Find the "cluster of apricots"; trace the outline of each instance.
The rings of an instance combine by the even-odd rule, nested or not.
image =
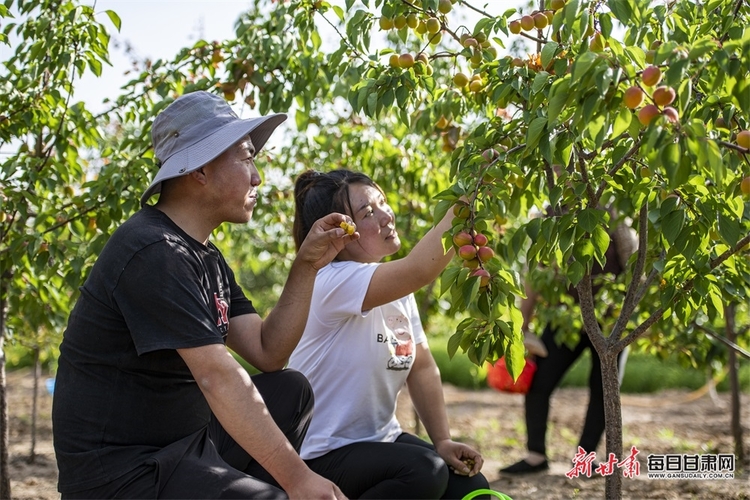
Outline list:
[[[454,85],[459,88],[468,88],[471,92],[476,93],[481,91],[485,87],[486,83],[480,74],[474,74],[470,77],[462,72],[459,72],[454,75],[453,80]]]
[[[437,45],[442,39],[442,30],[443,26],[439,18],[431,15],[423,16],[421,12],[415,11],[413,12],[403,13],[399,14],[394,17],[381,16],[379,20],[380,29],[384,31],[388,31],[393,29],[400,30],[408,27],[421,36],[427,36],[430,44]],[[445,15],[452,11],[453,4],[458,0],[440,0],[438,5],[437,14]],[[415,0],[413,3],[414,7],[421,8],[421,2]]]
[[[473,270],[470,275],[479,277],[481,287],[486,287],[489,283],[491,277],[489,271],[479,266],[494,257],[494,251],[487,245],[489,241],[486,235],[482,233],[475,233],[461,230],[453,236],[453,242],[457,249],[458,256],[464,261],[462,266]],[[457,209],[454,209],[454,214],[461,219],[464,212],[469,210],[468,206],[457,205]]]
[[[555,10],[558,10],[564,6],[565,1],[553,0],[550,6],[560,4],[557,9],[553,8],[550,10],[540,11],[536,10],[524,15],[520,18],[509,22],[508,27],[509,31],[514,34],[519,34],[523,31],[529,31],[543,29],[552,23]]]
[[[651,88],[655,87],[651,94],[650,99],[652,102],[642,107],[646,94],[640,85],[634,85],[630,87],[625,91],[623,99],[625,106],[632,110],[640,108],[637,115],[638,119],[643,126],[648,126],[653,120],[662,115],[672,123],[677,123],[679,119],[678,111],[670,105],[676,99],[676,94],[674,89],[665,85],[658,86],[662,78],[662,73],[659,67],[651,65],[644,69],[640,78],[642,84],[646,87]]]
[[[406,69],[413,67],[416,74],[423,74],[429,76],[433,74],[433,69],[429,62],[429,58],[424,52],[420,52],[415,56],[410,53],[396,54],[392,54],[389,59],[389,65],[392,67]]]

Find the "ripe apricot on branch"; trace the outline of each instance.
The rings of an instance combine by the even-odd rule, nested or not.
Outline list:
[[[482,152],[482,156],[485,161],[489,163],[496,159],[499,155],[498,151],[492,148],[488,148]]]
[[[654,66],[648,66],[642,73],[641,78],[643,83],[648,86],[652,86],[657,85],[661,81],[662,75],[661,71],[658,67]]]
[[[427,32],[431,34],[435,34],[435,33],[439,32],[441,27],[440,22],[437,18],[432,17],[427,20],[426,23]]]
[[[652,97],[655,104],[659,106],[666,106],[672,103],[675,99],[676,95],[675,90],[668,86],[658,86],[654,91]]]
[[[670,122],[674,124],[679,122],[679,114],[677,110],[673,107],[668,106],[663,109],[662,113]]]
[[[379,20],[379,25],[381,29],[382,30],[387,31],[393,28],[394,26],[394,21],[391,19],[387,17],[381,17]]]
[[[630,109],[635,109],[641,105],[643,101],[644,97],[644,93],[640,88],[636,86],[632,86],[625,91],[623,101],[626,107]]]
[[[397,54],[391,54],[389,58],[389,65],[392,67],[400,67],[399,60],[399,55]]]
[[[352,235],[356,231],[356,227],[354,224],[350,224],[345,221],[342,221],[339,226],[339,227],[345,231],[347,235]]]
[[[549,5],[552,10],[555,11],[562,9],[565,5],[565,0],[551,0]]]
[[[522,15],[520,22],[521,26],[524,31],[528,31],[533,30],[535,26],[533,17],[529,15],[524,15],[523,17]]]
[[[736,139],[738,145],[746,149],[750,149],[750,130],[742,130],[737,134]]]
[[[484,269],[477,269],[471,273],[471,276],[475,276],[479,277],[480,281],[480,287],[484,287],[488,286],[490,280],[490,276],[489,272]]]
[[[535,27],[538,29],[542,29],[546,27],[549,23],[548,17],[543,13],[541,12],[539,13],[538,13],[533,16],[534,22]]]
[[[494,257],[494,252],[491,247],[483,246],[477,250],[477,257],[482,263],[486,262],[490,260]]]
[[[480,80],[472,80],[469,85],[469,87],[470,91],[475,92],[480,92],[484,86],[484,83]]]
[[[511,33],[515,34],[519,34],[522,30],[521,22],[517,20],[516,20],[509,22],[508,27]]]
[[[456,86],[460,88],[462,88],[466,86],[469,82],[469,80],[468,76],[461,72],[460,72],[455,75],[454,76],[453,81]]]
[[[406,54],[401,54],[398,58],[399,66],[402,68],[410,68],[414,66],[414,64],[415,60],[413,55],[409,53],[404,53]]]
[[[481,247],[487,246],[488,240],[487,236],[481,233],[477,233],[473,238],[473,242],[476,246]]]
[[[643,126],[648,126],[652,120],[659,116],[660,112],[658,108],[654,104],[650,104],[645,106],[640,110],[638,114],[638,118],[640,122]]]
[[[471,260],[477,257],[477,248],[470,244],[459,247],[458,254],[463,260]]]
[[[741,191],[745,196],[750,195],[750,176],[748,176],[743,178],[740,184]]]
[[[456,246],[460,248],[466,245],[473,245],[473,238],[468,232],[462,231],[455,234],[453,238],[453,241]]]
[[[453,213],[455,217],[462,219],[467,219],[470,215],[470,210],[468,206],[464,204],[456,204],[453,209]]]
[[[463,267],[470,269],[475,269],[479,267],[479,260],[476,258],[469,260],[464,260],[463,265]]]

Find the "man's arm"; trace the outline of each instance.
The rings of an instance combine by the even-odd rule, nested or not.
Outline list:
[[[214,414],[227,432],[246,451],[275,479],[291,498],[343,498],[335,485],[312,472],[302,460],[272,419],[261,397],[247,373],[220,343],[206,346],[177,350],[189,368]]]
[[[351,222],[351,219],[337,213],[333,213],[317,221],[313,226],[298,252],[279,300],[264,320],[254,313],[231,318],[227,341],[227,345],[247,361],[260,370],[266,372],[280,370],[285,366],[291,353],[297,345],[306,325],[314,283],[317,271],[332,261],[345,245],[359,238],[359,234],[349,235],[338,226],[342,222]]]

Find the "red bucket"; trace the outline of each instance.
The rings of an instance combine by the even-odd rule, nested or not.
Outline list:
[[[495,364],[488,367],[487,380],[489,386],[501,392],[506,392],[524,394],[528,392],[537,368],[536,363],[530,358],[526,358],[526,363],[519,377],[515,382],[507,369],[503,356]]]

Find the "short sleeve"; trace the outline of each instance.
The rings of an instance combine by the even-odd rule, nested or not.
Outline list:
[[[370,282],[378,264],[366,264],[351,262],[337,262],[329,264],[319,271],[315,285],[311,310],[311,314],[315,314],[320,322],[336,324],[342,320],[351,316],[365,316],[369,311],[362,312],[362,307]],[[317,314],[324,310],[325,314]]]
[[[148,246],[135,254],[122,271],[113,293],[114,300],[126,322],[138,354],[164,349],[190,348],[224,342],[224,334],[212,308],[215,300],[212,291],[216,284],[206,280],[203,276],[203,265],[189,250],[175,251],[174,246],[162,241]],[[225,286],[229,286],[228,278]]]

